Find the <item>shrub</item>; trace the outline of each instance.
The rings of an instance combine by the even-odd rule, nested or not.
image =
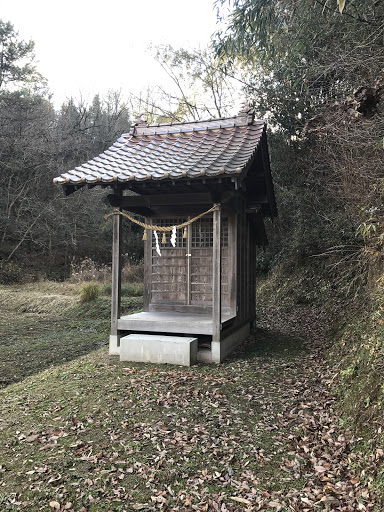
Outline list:
[[[122,278],[124,282],[133,283],[142,283],[144,279],[144,267],[143,263],[135,264],[131,263],[127,263],[123,266],[122,273]]]
[[[24,280],[25,276],[22,268],[12,262],[0,261],[0,284],[8,285],[9,284],[21,283]]]
[[[108,284],[104,284],[101,289],[101,295],[111,295],[112,291],[112,284],[110,283],[106,283]]]
[[[96,299],[99,295],[99,290],[100,292],[99,285],[95,282],[90,282],[82,285],[79,292],[80,294],[80,302],[84,303],[89,302]]]
[[[123,285],[122,284],[121,294],[125,296],[142,296],[143,294],[143,284],[137,284],[127,283]]]

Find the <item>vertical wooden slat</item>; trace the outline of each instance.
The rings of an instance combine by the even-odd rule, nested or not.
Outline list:
[[[248,268],[249,255],[248,236],[248,220],[247,216],[245,212],[245,204],[244,207],[244,263],[244,318],[245,322],[248,318],[249,298],[248,292],[249,288],[249,276],[247,272]]]
[[[241,281],[240,274],[241,252],[241,210],[236,216],[236,223],[237,227],[236,234],[237,241],[236,254],[236,272],[237,276],[236,281],[237,279],[236,296],[237,300],[236,301],[236,323],[238,323],[240,319],[241,294]]]
[[[192,226],[188,224],[187,229],[187,246],[186,251],[187,249],[186,256],[186,304],[189,305],[191,304],[191,265],[192,243]],[[190,220],[191,216],[188,216],[187,220]]]
[[[247,255],[246,254],[246,225],[245,202],[242,198],[241,205],[242,216],[241,219],[241,251],[242,249],[241,258],[241,318],[242,323],[246,317],[246,282],[247,278],[245,273],[246,271],[246,266],[245,264]]]
[[[221,321],[221,211],[220,209],[213,212],[213,298],[213,305],[212,310],[213,316],[212,320],[213,324],[213,328],[212,341],[220,341]]]
[[[252,267],[255,263],[253,259],[252,242],[252,238],[251,234],[252,226],[248,218],[248,259],[247,264],[248,284],[249,282],[248,289],[248,318],[251,319],[252,313],[252,309],[253,281],[252,279],[253,275],[252,271]]]
[[[239,257],[238,280],[239,291],[238,314],[238,318],[242,323],[243,317],[243,292],[244,294],[243,285],[244,281],[243,280],[243,257],[244,247],[243,228],[243,224],[244,218],[242,209],[243,207],[243,203],[241,200],[240,204],[239,225],[239,233],[238,237],[239,245]]]
[[[228,219],[228,293],[230,310],[233,315],[236,315],[237,297],[237,228],[237,214],[231,214]]]
[[[252,298],[251,302],[252,306],[251,313],[251,320],[254,325],[254,323],[256,315],[256,247],[254,231],[252,230],[251,234],[252,254],[252,258],[251,262],[252,262],[251,268],[252,280],[251,278],[252,288]]]
[[[147,239],[144,243],[144,286],[143,301],[144,311],[149,311],[150,298],[151,294],[152,282],[152,239],[153,235],[152,230],[147,230]],[[145,224],[151,224],[151,219],[145,217]]]
[[[249,256],[250,258],[249,251],[249,240],[248,236],[249,230],[249,224],[247,216],[245,212],[245,204],[244,206],[244,321],[248,320],[249,316],[249,277],[248,270]]]
[[[117,324],[120,317],[121,293],[121,245],[122,217],[119,215],[113,215],[113,230],[112,253],[112,289],[111,293],[112,297],[111,302],[111,335],[118,335],[118,329]],[[115,208],[115,211],[121,211],[121,208]]]

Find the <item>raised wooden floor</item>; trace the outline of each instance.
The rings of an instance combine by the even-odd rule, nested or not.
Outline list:
[[[143,312],[121,317],[118,321],[118,328],[120,331],[151,332],[159,332],[176,333],[191,334],[212,335],[213,330],[212,315],[195,314],[191,314],[172,312]],[[222,316],[222,322],[223,326],[233,318],[235,317],[227,314]]]

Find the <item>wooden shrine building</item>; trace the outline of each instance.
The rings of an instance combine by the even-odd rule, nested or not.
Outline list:
[[[139,117],[128,134],[124,134],[104,153],[55,179],[55,183],[62,185],[67,195],[86,185],[110,187],[108,198],[113,209],[113,264],[110,351],[125,360],[171,362],[191,364],[198,360],[220,362],[248,335],[256,313],[255,286],[255,264],[256,246],[264,246],[267,242],[263,218],[277,216],[274,192],[270,170],[265,121],[255,120],[253,110],[246,103],[237,116],[204,121],[149,125]],[[144,311],[121,317],[120,310],[122,217],[119,212],[142,215],[146,227],[145,256]],[[190,354],[186,358],[175,356],[186,347]],[[158,227],[166,227],[172,231],[161,232]]]

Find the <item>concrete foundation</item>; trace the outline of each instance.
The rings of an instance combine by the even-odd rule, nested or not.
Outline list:
[[[248,323],[238,330],[232,334],[218,342],[212,341],[211,346],[211,362],[221,363],[230,353],[234,351],[236,347],[240,345],[250,334],[250,324]]]
[[[109,340],[109,355],[120,355],[120,342],[121,336],[119,335],[110,335]]]
[[[120,339],[120,361],[164,363],[187,366],[196,364],[197,360],[197,356],[198,342],[197,338],[159,335],[137,334],[131,334]]]

